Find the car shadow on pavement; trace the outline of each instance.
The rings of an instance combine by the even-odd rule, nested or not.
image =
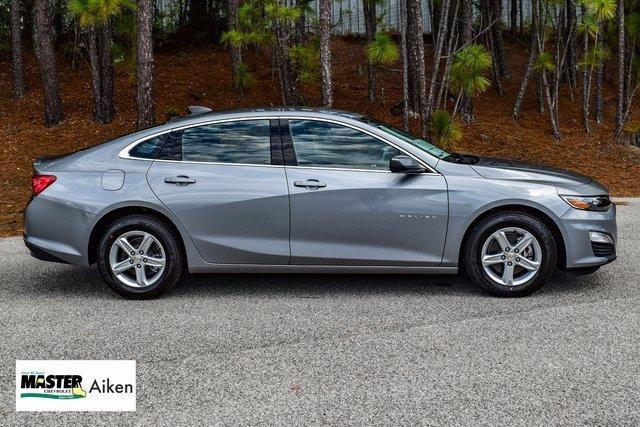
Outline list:
[[[185,275],[176,286],[162,298],[183,298],[187,297],[212,298],[223,296],[288,296],[304,298],[317,298],[328,294],[361,295],[439,295],[482,295],[464,275],[449,276],[401,275],[370,275],[354,274],[350,275],[322,274],[201,274],[197,275]],[[29,274],[20,285],[15,286],[15,292],[32,296],[43,296],[57,294],[71,294],[75,297],[104,298],[121,298],[110,290],[102,280],[95,266],[91,268],[50,264],[48,269]],[[557,271],[549,283],[535,295],[556,294],[591,293],[604,285],[609,274],[604,270],[589,276],[573,276]]]

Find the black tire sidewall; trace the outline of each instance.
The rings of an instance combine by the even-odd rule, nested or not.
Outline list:
[[[99,272],[109,287],[121,296],[132,299],[146,299],[158,297],[172,287],[180,278],[183,268],[182,253],[174,232],[163,222],[151,216],[143,215],[132,215],[121,219],[112,224],[103,235],[98,248],[97,261]],[[132,230],[146,231],[159,240],[164,249],[166,262],[164,271],[159,279],[152,286],[141,288],[130,287],[120,282],[112,271],[109,265],[109,253],[114,241],[123,234]]]
[[[466,244],[465,266],[468,273],[473,282],[482,290],[497,296],[516,297],[529,295],[538,290],[547,283],[555,270],[557,255],[556,245],[553,236],[546,226],[535,217],[520,212],[510,212],[490,216],[478,224],[471,233],[468,246]],[[531,233],[538,241],[542,250],[541,266],[536,275],[526,283],[516,286],[510,287],[498,284],[489,277],[482,267],[481,258],[482,247],[491,234],[500,229],[508,227],[519,227]]]

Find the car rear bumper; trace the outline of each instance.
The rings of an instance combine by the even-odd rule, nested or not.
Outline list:
[[[594,212],[571,209],[562,216],[562,220],[565,230],[564,234],[566,253],[566,266],[567,270],[599,266],[612,262],[616,259],[616,249],[618,241],[616,218],[616,208],[614,204],[607,212]],[[609,236],[612,243],[603,245],[598,239],[603,236]]]
[[[24,219],[24,231],[23,236],[25,244],[35,258],[43,260],[61,262],[85,266],[89,265],[87,253],[91,226],[95,219],[95,215],[79,209],[71,207],[39,197],[35,197],[30,202],[25,210]]]

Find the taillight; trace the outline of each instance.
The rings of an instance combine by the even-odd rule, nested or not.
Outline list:
[[[32,187],[34,196],[37,196],[48,187],[56,181],[56,176],[49,175],[34,174],[32,178]]]

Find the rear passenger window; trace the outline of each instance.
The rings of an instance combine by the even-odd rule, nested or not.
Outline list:
[[[147,159],[155,159],[162,146],[164,139],[166,135],[161,135],[146,140],[138,144],[129,151],[129,156],[131,157]]]
[[[188,161],[266,165],[271,164],[270,145],[270,120],[248,120],[242,121],[212,124],[184,129],[181,137],[182,161]]]

